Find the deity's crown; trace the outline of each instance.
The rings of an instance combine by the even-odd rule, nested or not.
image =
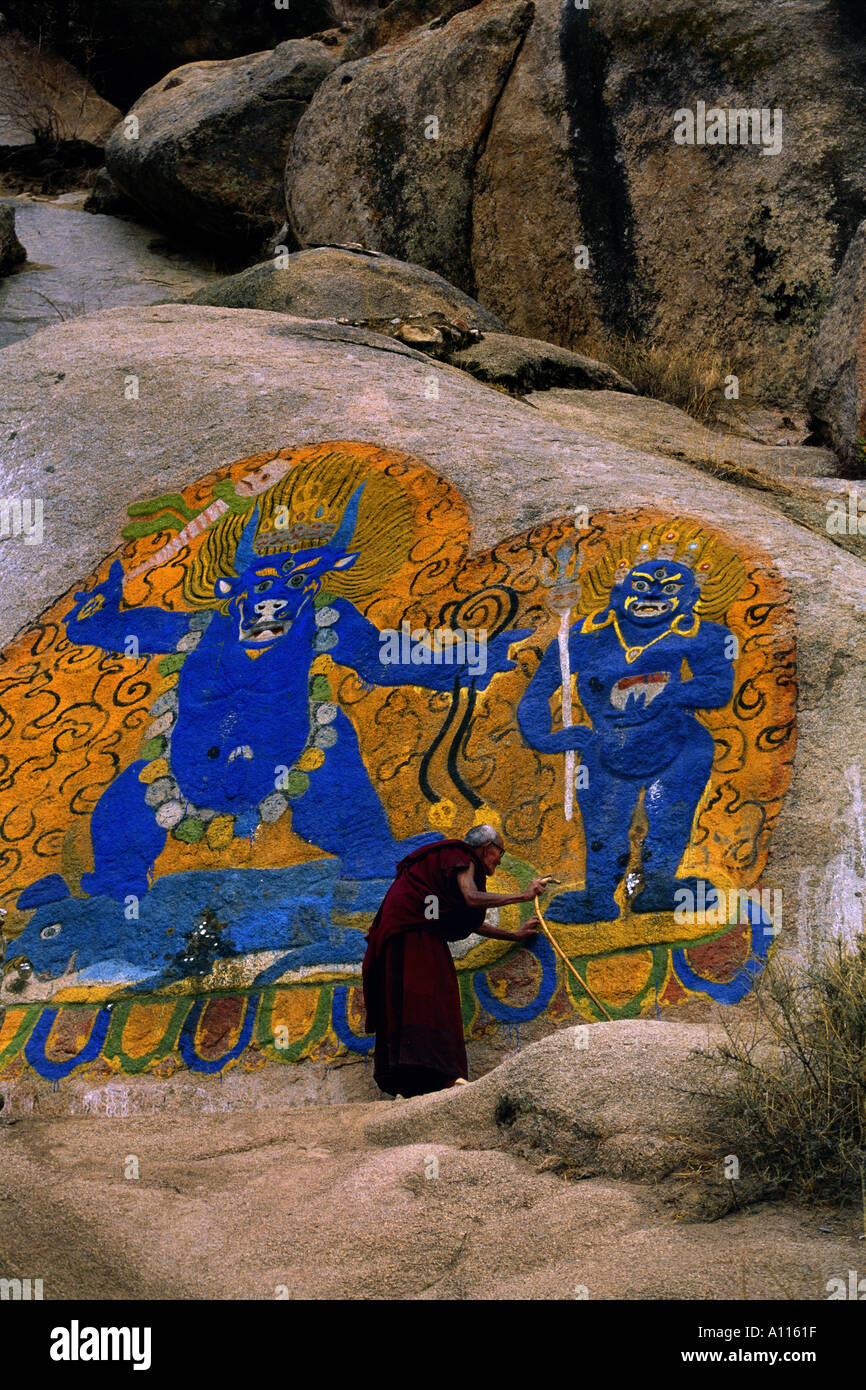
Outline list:
[[[662,561],[671,578],[686,569],[692,573],[699,592],[694,601],[694,611],[701,616],[714,620],[721,618],[741,591],[746,575],[744,562],[724,539],[699,522],[687,517],[673,517],[626,532],[593,562],[580,570],[580,596],[577,610],[585,615],[603,611],[610,602],[612,591],[624,582],[629,572],[642,563]]]
[[[255,538],[254,550],[257,555],[265,555],[325,544],[335,533],[339,524],[338,520],[328,520],[324,514],[324,508],[320,506],[312,518],[296,515],[281,525],[282,518],[278,515],[270,525],[262,524]]]
[[[347,497],[344,488],[340,499],[324,496],[320,483],[303,481],[293,491],[289,505],[283,503],[270,508],[270,514],[263,517],[254,536],[253,554],[262,556],[320,547],[330,544],[347,546],[354,533],[361,499],[365,486],[363,481]]]
[[[710,576],[713,566],[708,557],[701,558],[700,552],[705,549],[700,539],[685,539],[674,529],[668,529],[656,541],[644,540],[639,543],[633,558],[623,557],[617,564],[613,582],[615,587],[622,584],[630,570],[643,560],[666,560],[671,562],[669,578],[673,578],[678,569],[685,567],[692,571],[696,585],[700,590]]]

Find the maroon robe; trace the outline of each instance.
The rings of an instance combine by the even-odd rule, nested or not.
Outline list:
[[[478,890],[485,891],[487,871],[475,851],[460,840],[444,840],[420,847],[398,863],[396,876],[371,925],[363,967],[363,983],[368,1032],[375,1032],[374,1079],[386,1093],[410,1096],[445,1088],[468,1072],[457,975],[447,941],[463,939],[484,924],[485,909],[469,909],[456,877],[471,866]],[[438,919],[424,916],[431,898],[438,902]]]

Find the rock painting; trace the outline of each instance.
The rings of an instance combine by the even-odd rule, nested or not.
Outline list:
[[[419,844],[487,820],[502,829],[508,852],[490,886],[504,892],[544,871],[558,877],[545,914],[563,948],[615,1018],[673,1007],[694,994],[734,1002],[748,990],[778,931],[760,886],[771,834],[790,776],[795,742],[795,648],[789,600],[774,565],[704,519],[635,508],[560,517],[473,554],[470,514],[455,488],[409,455],[372,445],[340,442],[276,450],[214,472],[179,492],[133,504],[120,547],[5,651],[0,734],[0,900],[6,910],[0,1003],[0,1076],[30,1068],[45,1077],[219,1070],[368,1052],[359,982],[365,932],[400,858]],[[593,1020],[598,1012],[542,936],[522,948],[476,937],[454,946],[468,1037],[508,1024]],[[516,926],[530,908],[503,908],[502,926]]]

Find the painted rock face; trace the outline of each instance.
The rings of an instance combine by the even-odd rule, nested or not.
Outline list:
[[[487,821],[502,829],[508,852],[491,886],[505,892],[546,871],[559,879],[545,913],[558,941],[613,1016],[626,1016],[700,992],[722,1000],[741,998],[773,939],[772,900],[759,892],[770,836],[789,779],[795,741],[795,654],[788,600],[774,566],[699,519],[629,509],[548,523],[473,555],[468,511],[454,488],[409,456],[368,445],[330,442],[246,459],[168,496],[133,505],[120,548],[7,649],[0,745],[5,767],[0,895],[6,908],[0,1067],[20,1052],[43,1071],[66,1012],[80,1010],[84,1044],[61,1064],[132,1067],[124,1020],[154,1042],[141,1064],[220,1065],[209,1038],[216,991],[238,990],[240,1020],[224,1065],[252,1046],[281,1059],[369,1047],[355,998],[365,932],[401,858],[422,844]],[[597,1017],[597,1010],[541,937],[519,951],[492,939],[455,948],[467,1031],[539,1017]],[[287,1040],[275,1051],[271,1021],[285,1013]],[[500,924],[513,930],[527,911],[503,908]],[[117,1005],[110,1031],[104,1005]]]

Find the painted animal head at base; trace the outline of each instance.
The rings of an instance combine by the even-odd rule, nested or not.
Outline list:
[[[227,603],[228,613],[236,621],[238,644],[253,657],[281,642],[321,590],[324,577],[331,571],[346,571],[358,560],[358,552],[350,552],[349,548],[356,524],[359,505],[364,488],[363,483],[351,497],[338,528],[326,545],[287,554],[259,555],[253,548],[259,524],[258,505],[244,529],[234,557],[234,576],[221,576],[214,585],[215,596]]]
[[[59,874],[44,877],[23,891],[17,901],[17,907],[24,910],[35,909],[23,932],[8,944],[0,973],[0,994],[13,996],[32,978],[43,981],[58,978],[83,965],[83,959],[101,938],[98,903],[91,899],[70,897],[68,886]]]

